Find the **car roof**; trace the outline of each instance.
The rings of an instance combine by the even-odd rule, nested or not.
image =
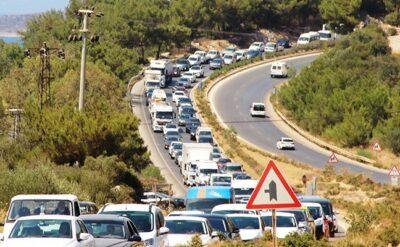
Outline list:
[[[264,106],[266,104],[259,102],[255,102],[251,104],[256,105],[263,105]]]
[[[196,210],[182,211],[176,210],[178,211],[174,211],[170,212],[169,216],[173,216],[188,215],[202,215],[205,213],[202,211]]]
[[[318,207],[322,208],[321,204],[320,203],[312,202],[305,202],[301,201],[301,205],[303,206]]]
[[[74,220],[78,219],[78,217],[69,215],[35,215],[33,216],[27,216],[18,218],[17,220],[42,220],[51,219],[68,220]]]
[[[146,212],[150,212],[151,208],[156,206],[148,204],[108,204],[107,206],[106,204],[102,210],[102,214],[103,212],[118,211],[133,211]]]
[[[200,217],[202,216],[189,216],[183,215],[185,216],[168,216],[164,219],[167,221],[168,220],[185,220],[200,221],[204,222],[208,220],[205,218]]]
[[[260,218],[260,215],[254,214],[228,214],[225,216],[230,217],[241,217]]]
[[[294,217],[296,216],[292,213],[282,212],[277,211],[276,214],[276,216],[290,217]],[[261,216],[272,216],[272,212],[270,211],[266,211],[268,212],[261,212]]]
[[[332,202],[328,199],[319,197],[320,196],[300,196],[299,199],[300,201],[309,202],[314,202],[321,203],[319,202],[326,203],[330,203]]]
[[[238,188],[255,188],[257,186],[258,182],[258,180],[252,179],[248,179],[246,180],[233,180],[231,185],[232,187],[237,189]]]
[[[246,208],[246,204],[240,204],[236,203],[238,204],[221,204],[216,206],[212,209],[213,213],[215,211],[220,211],[229,209],[230,210],[242,210],[255,211],[253,210],[249,210]]]
[[[98,220],[117,221],[122,222],[128,220],[126,217],[121,216],[117,215],[105,214],[89,214],[87,215],[83,215],[79,217],[81,219],[85,221],[86,220]]]
[[[14,196],[10,201],[19,200],[62,200],[76,201],[78,200],[77,196],[70,194],[56,194],[52,195],[46,194],[29,194],[25,195],[20,195]]]

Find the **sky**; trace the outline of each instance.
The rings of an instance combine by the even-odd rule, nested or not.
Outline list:
[[[0,0],[0,15],[19,14],[25,14],[38,13],[53,9],[59,10],[63,10],[68,4],[70,0]]]

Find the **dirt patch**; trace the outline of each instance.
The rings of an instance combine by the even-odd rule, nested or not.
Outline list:
[[[214,40],[212,40],[203,38],[201,39],[197,39],[192,41],[191,45],[195,48],[199,50],[209,51],[210,50],[223,50],[227,47],[232,46],[237,46],[232,43],[231,43],[227,40],[222,39]]]

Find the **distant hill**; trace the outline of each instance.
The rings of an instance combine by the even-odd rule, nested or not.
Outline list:
[[[28,15],[6,15],[0,16],[0,36],[2,37],[17,36],[19,31],[21,31],[25,29],[27,21],[28,21],[34,17],[36,15],[30,14],[26,14]]]

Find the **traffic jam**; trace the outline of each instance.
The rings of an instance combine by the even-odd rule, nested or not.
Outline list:
[[[183,246],[188,244],[195,235],[199,236],[203,245],[209,245],[224,239],[248,241],[259,239],[267,232],[273,232],[274,237],[281,239],[292,233],[304,234],[309,232],[316,239],[333,237],[338,230],[338,226],[332,204],[329,200],[315,195],[311,196],[296,194],[271,160],[260,179],[256,180],[246,173],[242,165],[233,161],[224,154],[214,138],[212,129],[202,123],[190,95],[191,89],[210,74],[210,70],[217,70],[228,64],[261,55],[265,52],[277,52],[289,47],[289,42],[284,40],[273,43],[254,42],[247,50],[239,50],[234,47],[228,47],[224,50],[197,51],[191,55],[173,60],[164,59],[151,61],[149,67],[144,73],[144,95],[151,128],[155,135],[162,136],[164,150],[179,170],[187,190],[184,198],[179,198],[158,192],[145,192],[141,203],[133,204],[107,204],[100,207],[91,202],[83,202],[73,195],[19,195],[12,198],[4,224],[4,230],[1,236],[0,246],[24,246],[27,242],[32,246],[133,246],[137,244],[147,246]],[[249,114],[255,117],[265,116],[265,106],[261,103],[255,102],[250,108]],[[283,63],[273,65],[272,77],[285,77],[287,73],[287,65]],[[293,139],[282,137],[277,144],[277,149],[295,149]],[[174,210],[166,210],[160,206],[158,202],[168,202]]]

